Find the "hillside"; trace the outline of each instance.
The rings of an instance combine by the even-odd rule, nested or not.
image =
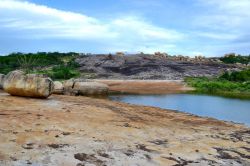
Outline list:
[[[30,73],[36,73],[45,74],[54,79],[68,79],[74,77],[102,79],[137,79],[170,80],[179,80],[185,77],[212,76],[216,76],[221,74],[226,71],[237,70],[244,68],[247,64],[227,64],[227,62],[233,62],[227,58],[225,62],[220,58],[209,58],[199,57],[191,58],[183,56],[172,56],[161,54],[145,54],[121,55],[118,54],[114,55],[109,54],[95,55],[96,54],[90,55],[74,53],[60,53],[56,52],[52,53],[39,52],[37,53],[27,53],[29,54],[17,53],[11,54],[7,56],[0,56],[0,73],[6,74],[10,71],[17,69],[22,69]]]
[[[222,62],[218,62],[212,59],[202,59],[175,57],[167,57],[151,55],[135,55],[125,56],[103,55],[93,55],[89,56],[79,56],[75,61],[80,65],[79,69],[81,73],[92,73],[98,78],[126,79],[158,79],[177,80],[185,78],[183,77],[196,76],[213,76],[218,75],[228,70],[237,70],[241,68],[240,66],[233,64],[226,64]]]

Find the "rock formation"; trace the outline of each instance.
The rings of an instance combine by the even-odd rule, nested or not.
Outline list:
[[[71,79],[64,82],[64,94],[69,95],[103,95],[107,95],[108,91],[109,90],[108,85],[101,83],[87,80],[81,79]]]
[[[3,83],[5,75],[4,74],[0,74],[0,89],[4,88],[3,87]]]
[[[197,56],[196,58],[190,58],[186,56],[181,55],[173,56],[166,56],[162,53],[156,53],[156,55],[148,54],[127,55],[122,57],[114,55],[111,58],[107,55],[80,56],[76,58],[76,63],[78,63],[80,72],[85,73],[90,73],[96,77],[94,78],[115,79],[131,79],[166,80],[181,80],[188,76],[194,77],[199,76],[217,76],[224,72],[224,71],[228,69],[232,71],[239,69],[241,66],[234,64],[227,64],[221,63],[218,58],[213,58],[211,61],[209,58],[205,58],[201,56]]]
[[[54,81],[54,89],[53,94],[63,94],[64,90],[63,84],[62,83],[58,81]]]
[[[4,80],[3,87],[4,91],[12,95],[17,96],[31,97],[38,98],[46,98],[50,96],[52,94],[54,86],[53,81],[49,78],[42,75],[32,74],[27,74],[27,76],[24,72],[16,70],[17,71],[13,71],[6,75]]]

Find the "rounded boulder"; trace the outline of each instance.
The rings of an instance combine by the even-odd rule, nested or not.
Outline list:
[[[63,94],[64,90],[63,84],[62,83],[58,81],[54,81],[54,87],[53,94]]]
[[[52,93],[54,88],[54,84],[52,80],[48,77],[42,76],[44,75],[32,74],[26,74],[22,71],[16,70],[17,71],[13,71],[6,75],[4,80],[3,87],[4,91],[12,95],[17,96],[29,97],[40,98],[45,98],[49,97]]]

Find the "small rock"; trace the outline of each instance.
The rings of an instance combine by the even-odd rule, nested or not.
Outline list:
[[[68,146],[68,144],[48,144],[48,146],[55,149],[62,148],[66,146]]]
[[[13,161],[17,161],[17,158],[16,158],[12,156],[9,158]]]
[[[62,135],[66,136],[72,134],[69,132],[63,132]]]

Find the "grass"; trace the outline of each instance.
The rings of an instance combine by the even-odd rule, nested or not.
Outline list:
[[[226,73],[219,77],[207,78],[209,77],[199,77],[193,78],[195,77],[189,77],[185,79],[186,83],[190,86],[194,87],[196,89],[194,93],[204,93],[209,94],[220,95],[229,97],[246,98],[250,98],[250,69],[241,71],[238,72]]]

